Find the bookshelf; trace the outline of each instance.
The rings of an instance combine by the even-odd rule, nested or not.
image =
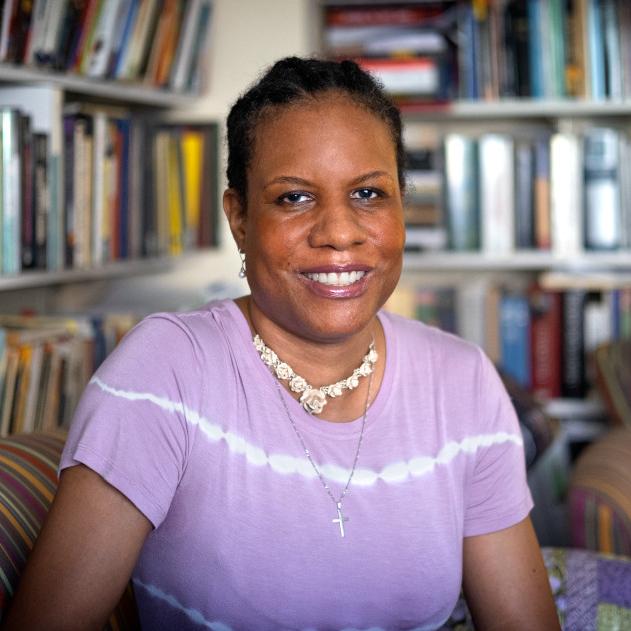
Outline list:
[[[6,3],[0,17],[0,434],[54,428],[68,423],[81,392],[94,369],[113,348],[120,338],[146,311],[138,302],[148,294],[135,290],[137,302],[124,300],[123,308],[106,304],[108,293],[136,277],[159,278],[176,274],[218,248],[218,126],[210,116],[175,119],[178,112],[190,109],[202,98],[207,82],[213,0],[144,0],[140,2],[60,2]]]
[[[320,0],[320,50],[334,58],[351,57],[376,74],[401,108],[409,157],[406,208],[408,243],[401,285],[388,305],[395,310],[450,330],[481,345],[495,362],[544,399],[551,416],[602,418],[604,409],[592,395],[589,352],[608,338],[631,335],[631,184],[627,172],[631,143],[631,5],[619,0],[595,2],[399,2]],[[554,388],[549,388],[534,374],[553,360],[555,354]],[[546,301],[555,307],[546,331],[541,323]],[[615,161],[606,165],[598,151],[605,141]],[[570,363],[581,384],[562,383]]]

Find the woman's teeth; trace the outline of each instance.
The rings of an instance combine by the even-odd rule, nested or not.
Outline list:
[[[365,275],[365,271],[350,271],[352,272],[332,273],[334,272],[326,273],[307,273],[306,276],[312,280],[326,285],[343,286],[349,285],[359,280]]]

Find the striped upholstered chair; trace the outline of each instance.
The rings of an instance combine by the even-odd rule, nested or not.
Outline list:
[[[57,484],[57,468],[64,442],[64,434],[25,434],[0,439],[0,623],[13,595],[26,560],[39,532],[56,490]],[[130,585],[110,619],[107,628],[113,631],[139,629],[133,595]]]

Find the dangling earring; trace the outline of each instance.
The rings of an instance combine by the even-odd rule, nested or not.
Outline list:
[[[240,249],[239,250],[239,254],[241,258],[241,267],[238,274],[239,278],[243,278],[242,279],[246,277],[246,262],[245,260],[246,256],[244,252]]]

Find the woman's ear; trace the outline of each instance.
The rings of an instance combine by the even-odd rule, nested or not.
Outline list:
[[[247,221],[246,211],[241,197],[236,190],[232,188],[227,188],[223,195],[223,204],[224,212],[227,218],[234,239],[239,249],[243,249],[245,242],[246,225]]]

